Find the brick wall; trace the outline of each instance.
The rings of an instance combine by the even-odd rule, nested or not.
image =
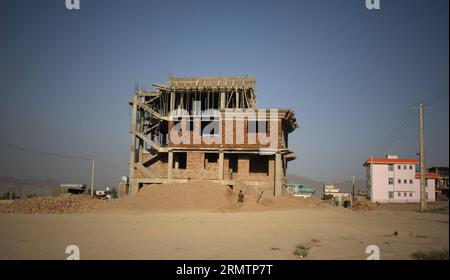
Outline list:
[[[250,172],[250,154],[229,154],[225,153],[224,158],[224,180],[235,180],[245,182],[258,182],[260,188],[269,187],[273,187],[275,168],[275,155],[267,155],[263,157],[268,161],[268,167],[267,172]],[[172,179],[204,179],[217,180],[219,177],[219,162],[207,162],[204,152],[194,152],[186,152],[186,169],[181,168],[172,170]],[[168,170],[167,154],[161,154],[147,168],[154,173],[160,178],[167,178],[167,168]],[[238,164],[238,171],[230,175],[230,157],[236,157]],[[135,169],[135,178],[145,178],[149,177],[138,169]],[[144,161],[148,155],[144,153],[143,155]],[[174,158],[176,158],[176,152],[174,152]]]
[[[250,173],[250,167],[249,154],[235,154],[238,158],[238,172],[230,175],[230,163],[229,154],[226,154],[224,162],[225,174],[224,178],[230,180],[237,180],[241,181],[252,180],[256,180],[262,182],[267,182],[272,185],[274,181],[274,177],[275,165],[274,156],[267,156],[268,162],[268,173]]]
[[[168,168],[167,167],[168,163],[167,158],[167,154],[165,153],[161,153],[150,163],[152,164],[146,167],[159,178],[167,178],[167,172]],[[148,176],[144,173],[138,169],[135,169],[135,178],[147,178]],[[152,157],[152,155],[148,153],[142,153],[142,157],[144,161],[145,161]]]
[[[227,124],[228,121],[220,120],[219,135],[215,137],[201,136],[201,118],[194,118],[193,123],[194,127],[190,127],[191,131],[185,131],[183,135],[180,131],[179,133],[179,137],[185,136],[183,143],[177,143],[172,140],[174,139],[169,139],[169,147],[173,148],[178,147],[203,148],[207,147],[212,148],[237,148],[252,149],[267,148],[270,146],[270,142],[268,143],[260,142],[256,133],[247,133],[248,129],[248,122],[245,121],[238,125],[236,121],[231,121],[230,124]],[[282,119],[270,121],[269,128],[277,125],[278,129],[276,137],[276,144],[274,148],[283,148],[284,146]],[[169,132],[174,125],[173,121],[169,121]],[[244,141],[238,141],[237,135],[241,135]],[[269,131],[267,133],[267,137],[271,137]],[[233,133],[229,133],[231,127]]]
[[[188,179],[186,178],[195,179],[207,179],[218,180],[218,163],[210,163],[205,170],[205,156],[203,152],[188,152],[186,156],[186,169],[172,169],[172,175],[174,179]]]

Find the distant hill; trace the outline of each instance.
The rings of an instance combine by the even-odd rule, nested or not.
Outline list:
[[[300,176],[288,174],[287,179],[289,183],[294,183],[304,185],[305,187],[312,188],[316,190],[315,196],[321,196],[323,189],[323,185],[328,184],[332,184],[338,187],[342,188],[343,191],[348,192],[352,192],[352,181],[348,180],[341,182],[331,182],[319,181],[311,179],[307,177]],[[357,178],[355,181],[355,191],[365,191],[366,187],[366,182]]]
[[[0,196],[7,192],[11,189],[14,192],[21,197],[26,197],[30,195],[34,195],[43,196],[51,195],[59,185],[60,183],[59,181],[52,179],[45,179],[23,178],[17,178],[8,176],[0,177]]]

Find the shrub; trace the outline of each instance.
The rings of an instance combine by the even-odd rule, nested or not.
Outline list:
[[[411,256],[413,259],[420,260],[449,260],[449,253],[447,249],[442,249],[444,250],[433,250],[428,252],[418,251],[412,254]]]
[[[310,249],[309,247],[302,244],[298,245],[297,244],[295,251],[294,250],[294,255],[302,257],[302,258],[307,256],[308,254],[308,250]]]

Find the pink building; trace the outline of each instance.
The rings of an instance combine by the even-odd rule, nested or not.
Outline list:
[[[363,164],[366,168],[366,181],[367,193],[372,201],[382,203],[397,203],[420,202],[420,180],[416,173],[416,167],[418,163],[418,159],[401,159],[396,155],[387,155],[386,158],[370,158]],[[427,174],[426,179],[426,187],[427,201],[435,202],[435,181],[432,175]]]

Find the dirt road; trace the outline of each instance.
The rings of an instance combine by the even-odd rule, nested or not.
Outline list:
[[[0,214],[0,259],[66,259],[65,247],[72,244],[79,246],[81,259],[298,259],[293,253],[296,245],[305,244],[311,248],[306,259],[366,259],[365,249],[369,245],[378,245],[381,252],[381,259],[409,259],[411,254],[418,250],[449,249],[449,215],[445,214],[404,211],[395,212],[386,210],[359,212],[342,209],[294,209],[284,210],[226,213],[201,212],[145,213],[141,214],[101,213],[58,215],[22,215]]]

